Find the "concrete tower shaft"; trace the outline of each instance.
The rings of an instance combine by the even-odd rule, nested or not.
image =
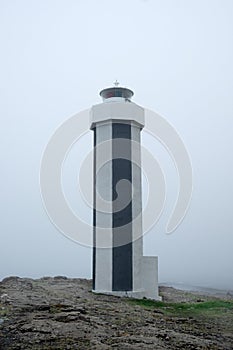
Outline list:
[[[131,90],[120,87],[112,87],[101,91],[100,94],[103,99],[103,103],[93,106],[90,115],[90,127],[94,132],[94,200],[93,223],[93,291],[118,295],[129,295],[137,297],[146,297],[158,299],[157,267],[157,257],[143,257],[142,222],[142,197],[140,133],[144,125],[144,109],[131,101],[133,94]],[[106,213],[102,210],[100,196],[108,203]],[[109,159],[103,166],[103,159]],[[105,234],[102,233],[105,228]]]

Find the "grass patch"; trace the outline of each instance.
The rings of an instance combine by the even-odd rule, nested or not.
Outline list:
[[[231,301],[217,300],[201,302],[191,303],[168,303],[160,301],[154,301],[146,299],[130,299],[128,302],[131,304],[141,306],[145,308],[153,309],[157,309],[168,315],[187,316],[196,315],[200,314],[208,316],[209,315],[220,315],[226,312],[233,312],[233,302]]]
[[[0,303],[0,317],[5,317],[9,314],[10,310],[10,307],[8,306],[2,306]]]

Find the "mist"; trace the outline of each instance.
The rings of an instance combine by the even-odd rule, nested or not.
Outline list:
[[[152,152],[164,171],[167,187],[167,195],[164,211],[158,222],[144,237],[144,255],[159,255],[159,283],[181,283],[190,285],[233,290],[233,226],[232,207],[233,189],[232,185],[233,171],[231,151],[233,147],[232,135],[233,123],[233,66],[233,4],[231,0],[186,1],[182,0],[132,0],[112,2],[102,0],[97,2],[89,0],[11,1],[1,0],[0,5],[0,26],[1,48],[0,62],[1,168],[1,182],[0,279],[12,275],[32,277],[63,275],[71,277],[91,278],[92,250],[67,239],[52,223],[46,213],[40,194],[39,177],[41,159],[48,141],[58,127],[69,117],[100,102],[99,91],[113,84],[117,78],[123,86],[131,88],[135,93],[133,101],[144,107],[160,113],[178,132],[190,154],[193,170],[193,191],[192,200],[186,216],[175,232],[167,236],[165,229],[175,203],[178,191],[178,180],[175,166],[165,148],[148,134],[142,130],[142,144]],[[64,165],[64,189],[73,209],[91,223],[91,211],[86,206],[77,190],[77,177],[83,159],[93,146],[91,130],[72,149]],[[144,180],[144,194],[148,191]]]

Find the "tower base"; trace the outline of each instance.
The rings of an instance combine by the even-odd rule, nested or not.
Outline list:
[[[97,294],[101,294],[112,295],[120,297],[127,297],[132,298],[141,299],[145,298],[160,301],[163,299],[159,296],[158,283],[158,257],[152,256],[142,256],[142,271],[141,276],[142,284],[142,288],[137,290],[127,291],[121,291],[91,290]]]

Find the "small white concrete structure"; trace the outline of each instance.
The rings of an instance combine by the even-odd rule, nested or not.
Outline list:
[[[141,151],[140,140],[140,132],[144,126],[144,109],[131,101],[133,94],[131,90],[119,87],[113,87],[103,90],[100,94],[103,98],[103,103],[93,106],[91,110],[90,121],[90,127],[94,132],[94,184],[93,241],[93,292],[122,296],[128,296],[138,298],[146,297],[151,299],[160,300],[158,293],[158,257],[143,257],[142,217]]]

